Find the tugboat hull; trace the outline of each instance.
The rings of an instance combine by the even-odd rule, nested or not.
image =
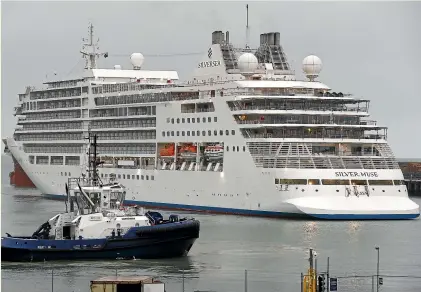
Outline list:
[[[56,240],[42,239],[32,239],[29,237],[2,237],[2,261],[20,262],[35,261],[72,260],[107,259],[150,259],[180,257],[187,255],[199,235],[200,224],[197,220],[174,223],[145,227],[141,227],[131,228],[125,235],[121,237],[98,239]]]

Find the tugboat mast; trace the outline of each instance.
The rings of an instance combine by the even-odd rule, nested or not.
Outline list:
[[[98,186],[99,183],[103,184],[102,183],[98,175],[97,170],[97,166],[103,162],[98,161],[97,154],[97,135],[90,132],[89,131],[88,142],[88,158],[89,162],[88,171],[88,181],[94,186]]]

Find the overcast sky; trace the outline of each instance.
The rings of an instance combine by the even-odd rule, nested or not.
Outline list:
[[[249,2],[250,40],[253,47],[258,47],[259,33],[279,31],[282,45],[292,66],[301,78],[301,61],[306,55],[315,54],[321,58],[324,66],[319,79],[336,91],[349,92],[371,100],[371,118],[389,127],[389,141],[396,156],[404,158],[421,157],[421,64],[421,2],[394,3],[334,2]],[[82,37],[86,37],[89,20],[94,23],[96,34],[100,39],[100,48],[111,55],[99,65],[110,68],[115,64],[121,64],[123,68],[130,68],[129,56],[133,51],[145,54],[169,54],[206,52],[211,42],[211,33],[215,30],[230,31],[230,41],[241,46],[245,43],[245,2],[100,2],[2,2],[1,6],[2,98],[2,137],[13,134],[15,119],[12,114],[13,107],[17,105],[17,94],[22,93],[27,85],[37,85],[45,80],[46,75],[54,72],[63,77],[74,75],[83,68],[80,53]],[[188,78],[201,56],[196,54],[186,56],[168,57],[145,57],[144,69],[177,70],[183,80]]]

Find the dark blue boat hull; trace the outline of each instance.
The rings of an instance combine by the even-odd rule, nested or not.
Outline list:
[[[96,239],[57,240],[41,239],[33,239],[21,237],[2,237],[2,261],[24,262],[29,261],[77,260],[102,259],[150,259],[180,257],[187,255],[196,240],[199,236],[200,225],[198,221],[192,221],[188,222],[164,224],[150,227],[139,227],[130,229],[123,237]]]

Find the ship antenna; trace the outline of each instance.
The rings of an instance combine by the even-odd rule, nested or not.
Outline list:
[[[104,58],[108,58],[108,54],[107,52],[103,53],[98,52],[97,49],[99,49],[98,44],[98,42],[95,43],[94,38],[94,27],[92,23],[90,23],[89,28],[89,40],[84,39],[83,37],[83,42],[87,41],[89,42],[83,44],[83,47],[81,51],[80,51],[85,59],[86,59],[85,69],[96,69],[97,67],[97,60],[100,56],[104,56]]]
[[[249,18],[248,7],[248,3],[246,6],[246,47],[248,50],[249,46]]]

